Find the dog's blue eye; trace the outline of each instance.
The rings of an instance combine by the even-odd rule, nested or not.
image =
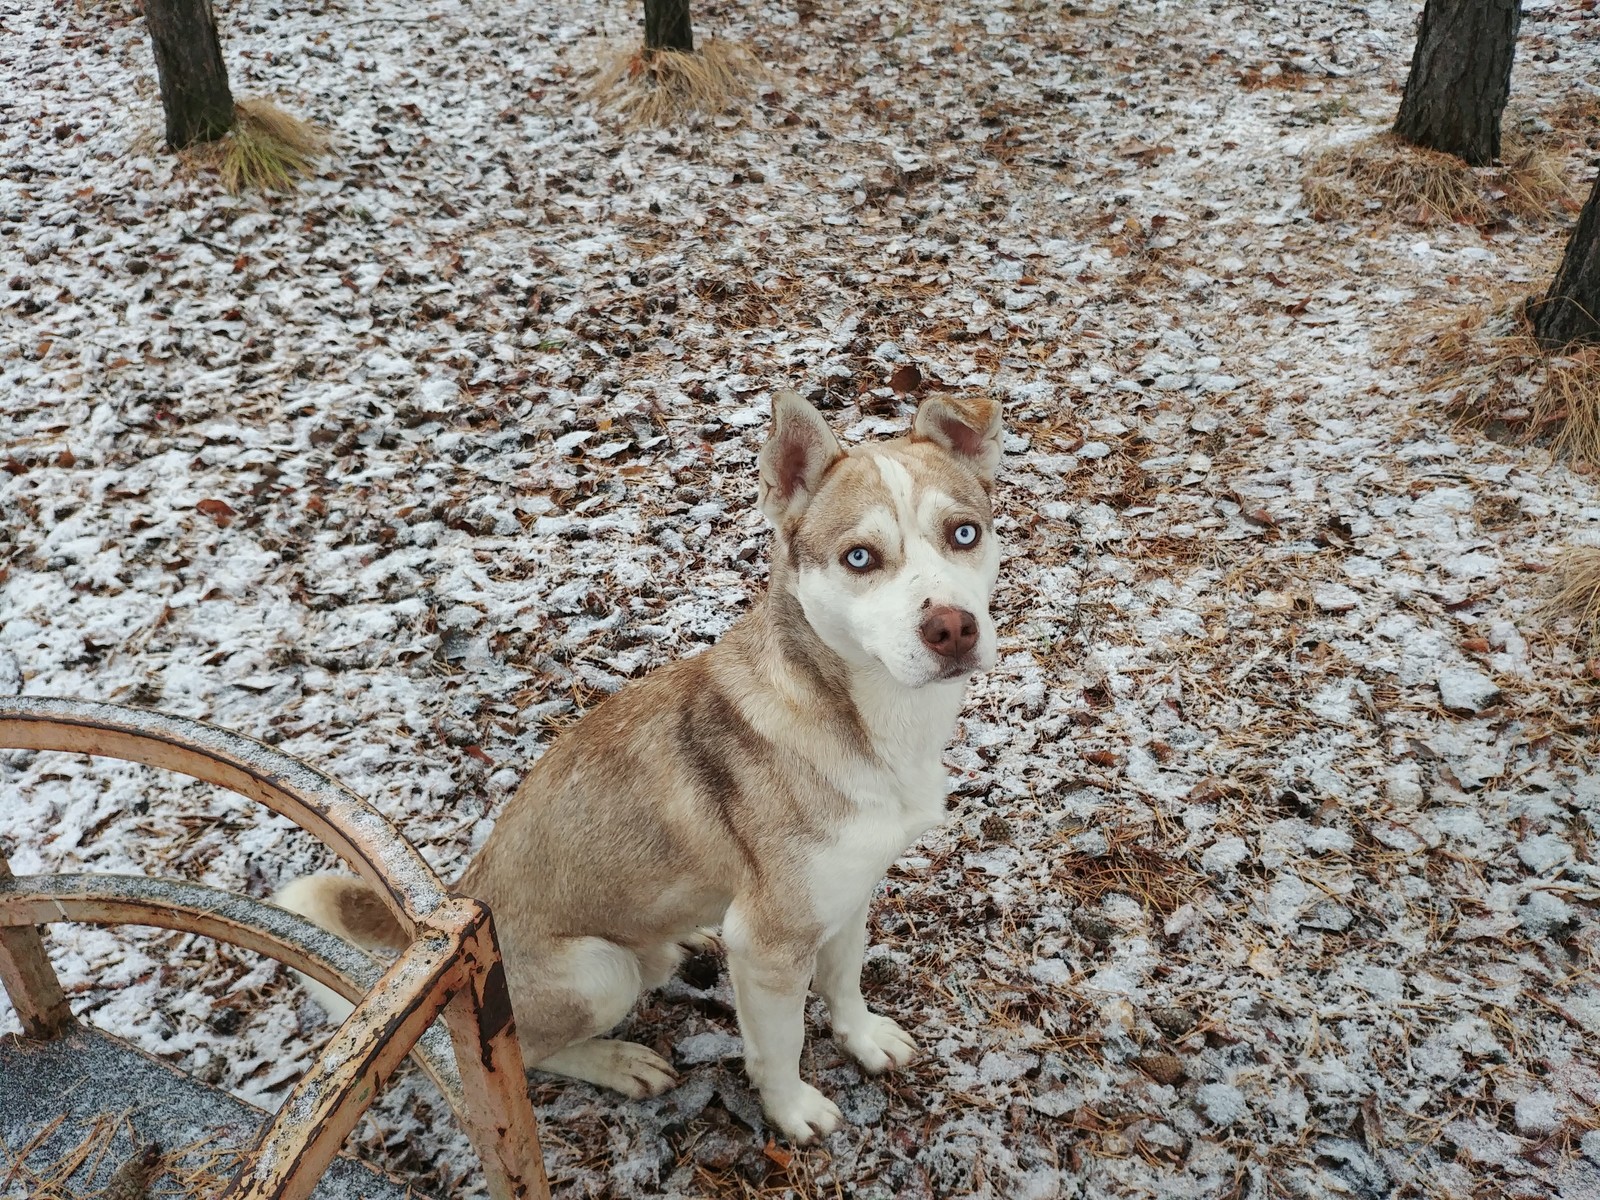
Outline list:
[[[866,547],[856,546],[847,551],[843,559],[844,563],[853,570],[862,571],[866,570],[872,566],[875,560],[873,552]]]
[[[952,533],[952,539],[955,544],[962,547],[969,547],[975,544],[978,539],[978,530],[975,524],[965,523],[956,527]]]

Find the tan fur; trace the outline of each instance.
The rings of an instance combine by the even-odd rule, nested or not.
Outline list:
[[[798,1141],[832,1129],[839,1113],[796,1076],[801,1005],[812,974],[835,1012],[836,1035],[872,1070],[902,1062],[911,1052],[905,1033],[861,1005],[858,979],[869,885],[906,842],[941,815],[943,794],[938,755],[960,702],[960,682],[933,685],[932,734],[885,700],[810,627],[796,595],[797,574],[808,560],[835,560],[862,506],[887,502],[874,456],[893,456],[922,488],[936,488],[992,535],[986,475],[998,453],[998,414],[967,414],[970,455],[952,454],[944,426],[959,410],[941,399],[933,434],[879,443],[844,453],[813,409],[788,393],[775,402],[776,431],[762,455],[762,506],[777,527],[769,594],[717,644],[699,655],[668,664],[602,702],[538,760],[455,889],[489,902],[495,914],[526,1061],[642,1095],[672,1083],[669,1065],[641,1046],[590,1041],[621,1019],[640,990],[663,983],[702,928],[724,923],[751,1073],[780,1129]],[[293,908],[363,945],[394,944],[357,881],[315,877],[285,889]],[[856,887],[848,922],[814,898],[845,833],[856,825],[884,843],[859,854],[874,874]],[[882,778],[886,795],[863,806],[863,782]]]

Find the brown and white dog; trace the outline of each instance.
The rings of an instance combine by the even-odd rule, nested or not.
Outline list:
[[[989,499],[1001,453],[999,405],[990,399],[929,398],[920,406],[908,437],[843,449],[819,413],[792,391],[774,397],[772,433],[760,456],[760,506],[775,528],[768,595],[717,644],[620,690],[575,725],[537,762],[455,889],[492,905],[526,1063],[643,1098],[675,1083],[672,1065],[645,1046],[600,1037],[627,1015],[643,990],[662,985],[707,927],[721,925],[749,1073],[775,1126],[796,1143],[827,1135],[843,1121],[836,1105],[799,1076],[808,982],[827,1000],[835,1039],[871,1073],[906,1064],[916,1048],[900,1025],[867,1009],[859,985],[870,896],[887,866],[944,813],[943,748],[953,732],[969,674],[996,662],[996,630],[988,608],[1001,560]],[[275,901],[366,948],[399,947],[402,933],[362,882],[326,873],[295,880]],[[348,1013],[345,1001],[324,998],[331,1011]]]

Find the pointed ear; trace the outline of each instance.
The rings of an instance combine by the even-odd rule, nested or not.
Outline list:
[[[935,394],[922,401],[915,416],[910,437],[913,442],[924,441],[938,445],[966,464],[988,491],[992,487],[1001,457],[1001,406],[997,399],[985,396],[956,398]]]
[[[774,392],[772,404],[773,429],[759,456],[760,479],[759,500],[762,511],[774,525],[802,511],[815,493],[829,467],[844,454],[836,438],[816,409],[793,391]]]

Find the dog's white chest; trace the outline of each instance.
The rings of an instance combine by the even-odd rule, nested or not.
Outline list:
[[[849,920],[869,896],[890,865],[942,817],[944,804],[945,775],[936,759],[917,770],[903,773],[878,773],[854,796],[860,807],[837,827],[832,838],[814,851],[808,871],[814,913],[830,933]]]

